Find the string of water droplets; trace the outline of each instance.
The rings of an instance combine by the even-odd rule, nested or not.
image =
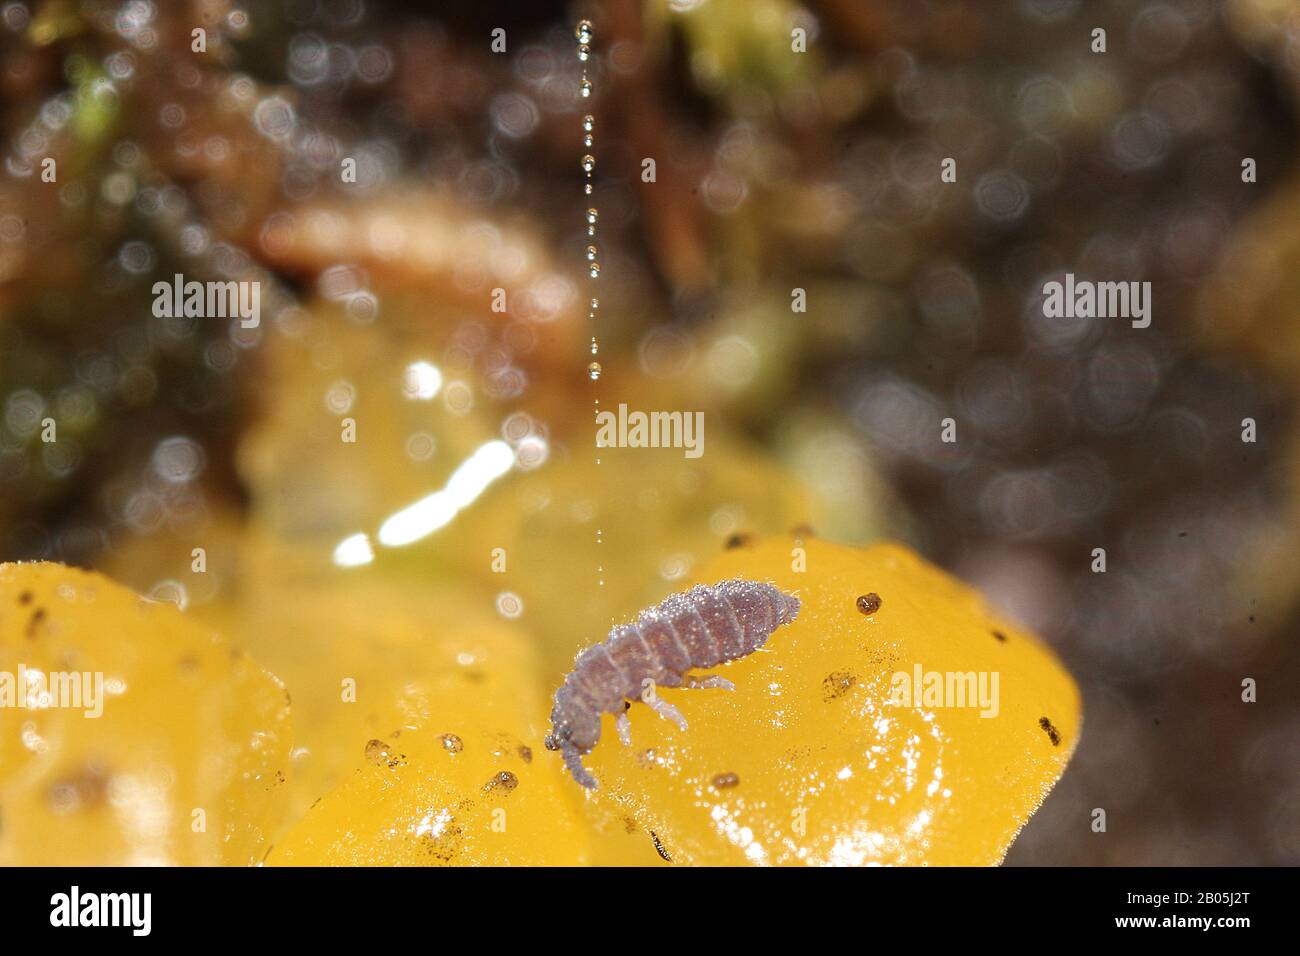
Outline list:
[[[589,320],[594,321],[600,302],[595,295],[595,281],[600,275],[599,249],[595,243],[596,229],[599,214],[595,205],[588,205],[585,215],[588,240],[585,251],[590,281]],[[584,18],[575,27],[578,60],[583,64],[579,90],[580,99],[588,99],[592,96],[593,86],[587,70],[587,65],[591,58],[592,23]],[[593,178],[596,161],[592,151],[594,147],[594,116],[588,113],[582,116],[583,142],[586,151],[582,157],[580,163],[585,176],[584,195],[590,197],[593,192]],[[591,352],[593,360],[588,366],[589,377],[594,381],[600,377],[601,364],[594,359],[600,349],[594,333],[591,339]]]
[[[599,250],[596,244],[596,230],[599,212],[591,198],[593,191],[593,180],[596,161],[594,155],[594,115],[583,112],[582,123],[584,152],[580,161],[584,176],[585,217],[587,238],[585,253],[589,283],[589,310],[588,317],[592,330],[590,349],[592,359],[586,369],[592,383],[600,378],[602,367],[598,360],[599,346],[595,331],[595,321],[599,303],[595,284],[600,274]],[[593,34],[591,21],[582,18],[575,27],[577,57],[583,65],[579,89],[579,99],[590,100],[594,89],[586,66],[591,61]],[[603,559],[598,562],[598,586],[603,587]],[[603,545],[603,533],[598,521],[596,532],[596,545]],[[593,397],[594,413],[599,411],[599,397]],[[602,461],[597,450],[596,465]]]

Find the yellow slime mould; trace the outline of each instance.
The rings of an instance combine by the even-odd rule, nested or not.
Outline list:
[[[265,606],[251,619],[301,627],[300,663],[285,666],[313,719],[303,770],[310,781],[325,781],[346,761],[342,782],[319,799],[279,842],[267,859],[270,865],[580,865],[589,862],[586,829],[561,768],[542,747],[548,706],[533,649],[517,626],[488,619],[465,597],[414,594],[405,588],[374,581],[363,571],[350,583],[336,581],[332,588],[290,589],[278,615]]]
[[[289,706],[285,688],[244,654],[169,604],[149,602],[101,575],[50,563],[0,564],[0,865],[248,865],[262,859],[281,814],[290,748]]]
[[[539,742],[537,720],[525,721],[509,689],[490,679],[479,690],[496,690],[491,698],[470,691],[448,697],[430,690],[438,681],[414,693],[422,705],[389,733],[364,743],[361,763],[347,782],[320,800],[270,853],[269,865],[476,866],[581,865],[589,862],[585,829],[565,789],[569,784]],[[522,736],[505,728],[522,728],[531,730]]]
[[[799,597],[803,606],[795,622],[778,629],[760,651],[716,670],[737,685],[735,691],[659,689],[690,721],[684,732],[638,703],[631,706],[632,747],[622,747],[607,716],[601,742],[585,760],[601,784],[587,807],[605,844],[636,839],[675,864],[870,865],[989,865],[1001,862],[1010,844],[1062,773],[1080,735],[1081,711],[1078,688],[1053,654],[1037,639],[989,610],[977,594],[899,545],[879,544],[863,550],[782,536],[726,551],[692,576],[697,584],[738,577],[769,582]]]

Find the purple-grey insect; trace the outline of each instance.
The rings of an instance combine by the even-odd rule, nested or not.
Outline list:
[[[635,623],[615,626],[605,641],[582,651],[554,698],[551,733],[544,742],[549,750],[559,750],[576,783],[593,790],[598,782],[584,767],[580,758],[592,750],[600,738],[602,713],[618,714],[618,732],[623,744],[630,745],[629,701],[641,700],[663,718],[672,720],[684,731],[688,723],[677,709],[654,693],[655,686],[734,689],[734,683],[716,675],[687,675],[687,670],[712,666],[749,655],[761,647],[778,626],[792,622],[800,611],[799,599],[765,583],[735,579],[673,595],[640,615]]]

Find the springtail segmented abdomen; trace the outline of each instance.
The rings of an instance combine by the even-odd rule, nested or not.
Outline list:
[[[601,713],[613,713],[619,716],[619,732],[625,743],[630,739],[625,702],[640,700],[684,729],[687,723],[676,708],[651,693],[644,694],[646,687],[734,688],[730,681],[720,677],[686,675],[689,670],[717,665],[749,655],[762,646],[777,627],[792,622],[800,611],[799,599],[763,582],[734,579],[672,595],[656,606],[643,612],[634,623],[614,627],[605,641],[583,651],[553,699],[552,732],[546,739],[546,748],[559,751],[577,783],[594,790],[598,784],[580,761],[599,742]]]

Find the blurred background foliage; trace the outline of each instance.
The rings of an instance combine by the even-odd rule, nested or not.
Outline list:
[[[1300,187],[1296,159],[1300,9],[1276,0],[1011,0],[988,4],[919,0],[616,0],[578,5],[295,0],[0,2],[0,413],[0,559],[50,559],[93,567],[228,628],[294,688],[302,803],[350,769],[329,709],[341,668],[382,668],[396,695],[422,628],[523,628],[549,681],[612,623],[656,599],[720,548],[790,529],[852,543],[897,536],[971,583],[1054,645],[1084,688],[1085,729],[1075,763],[1011,851],[1009,863],[1224,864],[1300,862],[1300,670],[1295,645],[1300,574],[1300,429],[1295,410],[1300,352]],[[572,24],[581,15],[595,22],[596,192],[604,267],[595,329],[585,319],[579,113]],[[406,548],[382,547],[375,534],[388,517],[441,486],[489,442],[507,443],[515,466],[444,527]],[[705,455],[623,451],[594,462],[591,402],[706,412]],[[1063,274],[1154,283],[1154,324],[1042,318],[1041,283]],[[262,323],[153,316],[151,285],[174,275],[261,282]],[[1261,680],[1261,704],[1239,703],[1242,676]],[[1111,814],[1105,839],[1087,828],[1094,806]],[[958,443],[938,441],[939,419],[958,421]],[[957,159],[957,183],[939,182],[942,158]],[[1107,29],[1108,52],[1089,51],[1092,28]],[[1257,161],[1258,183],[1241,182],[1242,157]],[[1107,574],[1089,572],[1096,547],[1108,551]],[[791,53],[793,28],[806,30],[809,53]],[[192,573],[192,548],[206,548],[208,572]],[[507,30],[507,52],[490,51],[492,28]],[[57,183],[40,181],[43,158],[57,160]],[[1259,441],[1241,442],[1242,419],[1257,421]],[[206,29],[207,52],[190,52],[193,28]],[[588,379],[594,333],[604,374]],[[40,441],[44,418],[57,420],[58,442]],[[641,182],[642,158],[656,158],[656,182]],[[807,290],[807,313],[791,312],[793,289]],[[357,182],[340,182],[343,159],[356,159]],[[492,289],[506,289],[508,310],[491,312]],[[344,420],[356,421],[357,443],[339,440]]]

